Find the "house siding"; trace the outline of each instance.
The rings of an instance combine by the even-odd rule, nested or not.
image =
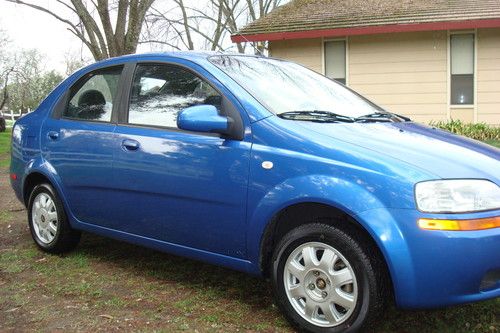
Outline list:
[[[416,121],[425,123],[451,118],[471,122],[475,121],[500,125],[500,29],[480,29],[477,33],[477,99],[475,107],[449,107],[448,32],[444,31],[402,33],[353,36],[348,37],[348,60],[347,81],[349,86],[376,103],[393,112],[409,116]],[[270,54],[274,57],[286,59],[300,63],[318,72],[323,73],[323,39],[286,40],[270,42]]]
[[[500,125],[500,29],[479,29],[477,35],[478,44],[477,50],[477,121]]]
[[[421,33],[410,33],[355,36],[349,37],[349,86],[390,111],[411,117],[417,121],[424,122],[447,119],[447,36],[446,32],[425,32]]]
[[[323,49],[322,47],[322,39],[300,39],[296,40],[287,40],[271,42],[270,45],[270,55],[275,58],[286,59],[303,65],[319,73],[323,73],[322,54]]]

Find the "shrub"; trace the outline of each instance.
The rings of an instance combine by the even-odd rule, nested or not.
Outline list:
[[[483,123],[478,123],[474,124],[470,123],[465,123],[460,120],[451,120],[449,121],[445,121],[431,122],[431,126],[439,128],[457,134],[469,137],[473,139],[484,141],[487,140],[500,140],[500,127],[493,126]]]

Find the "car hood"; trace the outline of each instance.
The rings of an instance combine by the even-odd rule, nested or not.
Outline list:
[[[465,178],[488,179],[500,185],[500,149],[445,131],[412,122],[390,123],[328,123],[300,122],[300,125],[320,134],[368,149],[387,156],[398,159],[442,178]]]

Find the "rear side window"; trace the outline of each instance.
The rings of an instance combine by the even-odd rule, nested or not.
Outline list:
[[[121,74],[122,68],[113,68],[102,71],[92,73],[73,87],[68,105],[63,114],[64,117],[82,120],[100,121],[109,122],[111,119],[111,115],[117,92],[119,79]]]
[[[188,107],[201,104],[207,104],[214,105],[220,112],[222,101],[222,97],[214,88],[205,81],[193,73],[183,68],[174,65],[158,64],[141,64],[137,66],[133,82],[130,102],[128,123],[133,124],[159,126],[173,128],[177,128],[177,116],[181,110]]]

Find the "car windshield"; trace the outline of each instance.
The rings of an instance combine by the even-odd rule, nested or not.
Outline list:
[[[262,57],[230,55],[218,55],[210,57],[210,61],[221,69],[250,93],[270,111],[287,119],[301,120],[324,119],[335,121],[347,121],[351,122],[358,118],[368,119],[365,116],[382,115],[392,115],[346,87],[326,77],[295,63]],[[381,119],[390,119],[390,117],[377,117]]]

